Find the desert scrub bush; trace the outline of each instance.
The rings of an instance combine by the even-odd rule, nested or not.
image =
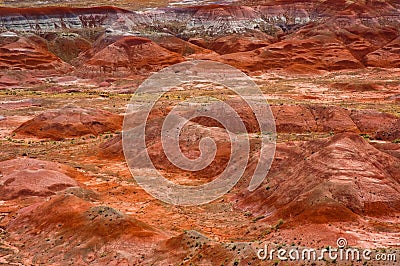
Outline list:
[[[361,136],[365,139],[370,139],[371,138],[369,134],[360,134],[360,136]]]
[[[262,219],[266,217],[263,215],[256,217],[251,221],[256,222],[257,222],[257,221]]]

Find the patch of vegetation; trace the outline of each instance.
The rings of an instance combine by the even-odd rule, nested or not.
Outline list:
[[[360,134],[360,137],[361,135],[364,139],[369,140],[371,138],[369,134]]]
[[[263,215],[256,217],[251,221],[256,222],[257,222],[257,221],[262,219],[266,217]]]

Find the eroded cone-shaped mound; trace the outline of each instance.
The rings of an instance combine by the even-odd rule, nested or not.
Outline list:
[[[178,54],[161,47],[148,39],[138,37],[129,36],[120,38],[115,42],[107,46],[96,53],[85,62],[82,68],[90,71],[114,74],[119,73],[136,73],[157,71],[164,67],[183,61],[183,58]],[[88,50],[89,54],[94,52]]]
[[[190,262],[196,265],[237,265],[238,261],[239,261],[245,265],[251,265],[256,255],[254,249],[247,243],[240,242],[228,243],[222,243],[209,238],[194,230],[188,230],[181,234],[164,241],[154,252],[151,257],[145,261],[147,265],[159,264],[166,265],[176,265],[190,257]]]
[[[400,37],[399,37],[394,40],[388,44],[381,48],[369,54],[365,57],[365,61],[368,66],[381,67],[389,67],[387,66],[396,67],[400,67]]]
[[[47,111],[24,123],[13,132],[18,136],[24,136],[48,139],[59,140],[66,138],[70,138],[82,136],[90,134],[95,135],[106,132],[113,132],[121,129],[123,117],[119,115],[106,111],[95,109],[87,109],[71,107],[66,107],[61,109],[55,110]]]
[[[162,235],[148,225],[108,206],[96,206],[91,203],[72,195],[60,195],[52,197],[49,201],[22,209],[16,214],[16,218],[8,222],[6,228],[11,238],[16,237],[15,241],[25,245],[24,251],[26,256],[33,259],[35,263],[66,262],[80,265],[84,263],[95,262],[105,265],[107,261],[129,259],[137,262],[141,255],[138,251],[161,239]]]
[[[72,67],[47,50],[41,45],[27,38],[18,36],[18,35],[10,33],[4,33],[0,35],[0,69],[27,70],[49,70],[59,72],[65,72],[72,69]]]
[[[20,197],[35,196],[47,196],[52,195],[59,191],[69,187],[79,186],[78,182],[73,179],[79,175],[79,173],[70,167],[56,163],[27,158],[19,158],[0,162],[0,200],[7,200]]]
[[[360,136],[349,133],[343,133],[331,138],[307,142],[282,143],[277,145],[276,161],[273,165],[269,175],[269,182],[252,193],[246,192],[237,198],[241,208],[257,213],[261,213],[266,216],[286,219],[293,218],[299,222],[325,223],[329,222],[353,220],[359,215],[384,216],[400,212],[400,161],[396,158],[378,150],[369,144]]]
[[[182,131],[179,137],[180,150],[178,152],[183,153],[184,156],[191,159],[197,159],[201,154],[199,148],[199,142],[202,137],[210,137],[216,142],[216,152],[214,160],[208,166],[201,170],[195,171],[186,171],[174,165],[165,154],[161,135],[162,119],[153,119],[147,123],[146,136],[146,142],[147,148],[146,152],[149,156],[155,168],[165,172],[172,179],[179,179],[177,182],[183,183],[192,181],[201,182],[209,181],[217,177],[225,169],[230,157],[231,147],[229,136],[224,129],[217,127],[208,127],[195,123],[189,122]],[[100,145],[99,156],[104,158],[124,160],[122,137],[121,135],[118,135]],[[135,158],[129,158],[130,161],[135,162],[138,167],[136,170],[140,170],[141,162]],[[125,148],[129,149],[129,145]]]
[[[217,57],[219,55],[214,52],[205,48],[196,45],[189,42],[183,40],[174,36],[170,35],[171,36],[156,36],[152,37],[152,40],[162,47],[168,50],[176,53],[186,57],[192,57],[194,56],[199,59],[200,56],[213,56]]]
[[[227,54],[239,52],[244,52],[267,46],[272,42],[273,38],[267,35],[258,34],[258,36],[250,36],[230,35],[221,37],[209,42],[207,48],[216,52],[220,54]]]

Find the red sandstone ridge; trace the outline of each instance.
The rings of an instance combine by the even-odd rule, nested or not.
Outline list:
[[[396,67],[400,67],[400,37],[397,38],[383,47],[377,50],[372,52],[365,56],[365,61],[368,66],[381,67],[391,66]]]
[[[109,45],[97,52],[88,51],[88,53],[82,55],[82,59],[89,54],[89,59],[83,63],[81,68],[87,71],[106,73],[147,73],[159,70],[164,67],[183,61],[182,57],[176,53],[170,51],[156,44],[149,39],[137,37],[130,36],[119,38],[117,41]]]
[[[232,53],[250,51],[259,48],[267,46],[272,42],[273,38],[267,35],[260,35],[258,36],[245,36],[235,35],[220,37],[213,41],[210,41],[207,47],[209,49],[215,51],[220,54],[228,54]]]
[[[275,160],[269,174],[267,183],[253,192],[245,192],[237,196],[238,207],[256,214],[261,214],[269,218],[295,219],[297,223],[325,223],[337,221],[348,221],[356,219],[357,215],[378,216],[384,216],[388,213],[400,213],[400,160],[376,149],[358,135],[346,133],[337,135],[329,139],[324,139],[307,142],[284,143],[278,144]]]
[[[386,153],[399,159],[400,159],[400,143],[377,142],[378,143],[372,143],[373,146],[378,149]]]
[[[264,47],[276,41],[273,37],[263,33],[254,31],[255,32],[244,34],[236,34],[223,36],[210,39],[194,38],[189,39],[189,42],[210,50],[217,52],[219,54],[227,54],[254,50],[258,48]]]
[[[57,140],[74,137],[82,136],[91,134],[96,136],[105,132],[113,132],[121,129],[123,117],[106,111],[95,109],[87,109],[66,107],[61,109],[55,110],[47,111],[24,123],[13,132],[18,136],[16,137],[26,137],[45,138]]]
[[[342,43],[335,38],[330,36],[315,36],[305,39],[291,39],[272,44],[266,47],[257,49],[252,51],[224,55],[221,57],[223,62],[234,66],[245,71],[255,71],[273,69],[280,69],[291,68],[292,70],[300,71],[304,68],[319,70],[328,70],[355,69],[364,67],[346,48]]]
[[[333,106],[303,105],[285,105],[281,106],[270,106],[274,114],[277,131],[280,133],[295,133],[318,132],[359,132],[357,126],[350,117],[349,111],[342,108]]]
[[[72,68],[42,46],[27,38],[19,36],[13,33],[4,33],[0,34],[0,69],[23,70],[25,69],[30,70],[48,70],[54,72],[65,72],[72,69]]]
[[[400,138],[398,127],[400,122],[400,118],[392,114],[384,113],[372,110],[350,110],[335,106],[303,105],[281,105],[270,107],[274,115],[277,131],[280,133],[299,133],[316,132],[335,133],[350,132],[363,134],[367,134],[370,138],[375,139],[392,141]]]
[[[290,3],[278,1],[275,5],[261,6],[257,9],[267,21],[274,21],[282,17],[286,18],[277,25],[284,30],[278,36],[281,40],[266,47],[247,52],[226,55],[222,57],[222,61],[249,72],[260,70],[265,71],[269,69],[286,69],[292,72],[306,73],[318,70],[326,70],[355,69],[367,66],[392,67],[397,65],[400,58],[397,39],[399,35],[398,28],[399,11],[389,3],[384,2],[380,3],[372,1],[364,4],[358,3],[343,3],[343,1],[313,1],[315,6],[300,2]],[[317,21],[312,18],[318,14],[322,20]],[[299,21],[309,21],[303,24]],[[278,32],[272,27],[271,31]]]
[[[202,59],[210,59],[217,58],[218,54],[208,49],[204,48],[183,40],[174,36],[170,35],[171,36],[160,36],[152,37],[153,41],[162,47],[170,51],[181,55],[187,58]]]
[[[81,175],[74,169],[57,163],[25,158],[19,158],[0,162],[0,200],[8,200],[21,197],[34,196],[44,197],[55,194],[55,192],[65,189],[69,187],[79,186],[77,181],[74,179]]]
[[[370,110],[350,110],[335,106],[303,105],[272,105],[271,110],[274,116],[277,133],[301,134],[318,133],[330,133],[328,134],[349,132],[368,135],[368,138],[380,140],[385,140],[392,141],[400,138],[398,127],[400,119],[394,115]],[[166,115],[167,110],[160,109],[151,113],[148,123],[148,127],[147,135],[148,143],[152,145],[149,150],[157,166],[166,169],[174,169],[171,165],[167,163],[167,158],[159,153],[162,149],[160,139],[160,128],[162,124],[162,117]],[[191,135],[196,136],[200,138],[203,134],[216,138],[221,148],[230,149],[223,137],[222,125],[214,120],[204,117],[193,119],[193,122],[185,133]],[[257,120],[253,117],[250,109],[246,108],[242,102],[234,98],[225,102],[235,109],[242,118],[248,133],[255,133],[259,131]],[[123,159],[122,142],[122,137],[120,134],[100,145],[99,156],[106,158]],[[194,154],[198,155],[197,146],[199,144],[190,137],[181,143],[183,151],[196,147]],[[227,154],[219,152],[219,164],[226,160]],[[133,117],[127,120],[135,126],[134,114],[129,114]],[[222,166],[215,165],[210,169],[222,168]],[[208,172],[206,176],[211,176]]]
[[[393,141],[400,138],[400,118],[390,114],[381,113],[376,111],[370,110],[352,110],[350,115],[353,121],[355,122],[361,133],[369,134],[371,138],[382,140]]]

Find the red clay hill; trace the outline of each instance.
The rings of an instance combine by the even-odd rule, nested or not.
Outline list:
[[[319,140],[302,143],[286,143],[278,144],[274,165],[269,175],[269,182],[264,186],[251,193],[247,192],[237,196],[239,208],[270,219],[276,218],[293,219],[298,223],[325,223],[339,221],[349,221],[357,219],[357,215],[384,216],[391,212],[400,213],[400,200],[399,196],[400,182],[399,160],[378,150],[369,144],[361,137],[355,134],[346,133],[337,135],[329,139]]]
[[[72,107],[65,107],[61,109],[47,111],[24,123],[13,132],[18,136],[23,137],[43,138],[46,139],[60,140],[66,138],[70,138],[88,135],[96,136],[105,132],[113,132],[119,130],[121,130],[123,117],[104,110],[92,109],[87,109]]]
[[[184,59],[179,55],[164,48],[156,44],[149,39],[131,36],[123,37],[103,48],[98,49],[95,47],[82,55],[81,59],[84,65],[80,68],[84,71],[91,71],[103,73],[122,72],[127,72],[139,74],[145,72],[154,72],[159,70],[164,67],[181,62]],[[86,56],[87,60],[84,59]]]
[[[0,200],[8,200],[20,197],[37,196],[44,197],[53,195],[58,191],[63,190],[69,187],[75,187],[80,185],[74,178],[79,178],[80,173],[74,169],[61,164],[33,159],[27,158],[19,158],[0,162],[1,175],[0,182],[3,184],[0,188]]]
[[[12,32],[5,32],[0,34],[0,68],[4,70],[46,70],[52,72],[66,72],[72,69],[71,67],[55,55],[48,51],[46,41],[40,38],[33,36],[31,38],[20,36]]]

